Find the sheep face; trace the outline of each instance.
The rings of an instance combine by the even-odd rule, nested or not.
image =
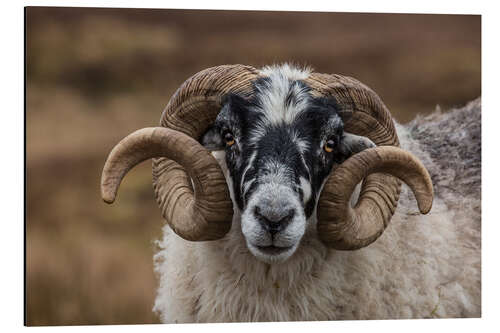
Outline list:
[[[352,152],[373,146],[372,142],[367,139],[343,133],[343,123],[337,112],[337,107],[334,102],[323,98],[314,98],[310,95],[309,88],[302,82],[277,74],[258,80],[255,84],[253,97],[247,99],[237,95],[228,95],[214,125],[202,138],[202,143],[207,147],[214,150],[225,149],[225,158],[230,178],[229,182],[234,202],[241,212],[241,227],[248,248],[258,259],[270,263],[283,262],[295,252],[308,225],[313,219],[313,214],[322,185],[334,166],[349,157]]]

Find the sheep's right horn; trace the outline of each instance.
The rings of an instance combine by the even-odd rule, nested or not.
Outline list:
[[[205,132],[214,122],[222,106],[223,96],[232,93],[247,97],[253,92],[252,85],[259,74],[257,70],[251,66],[237,65],[224,65],[210,68],[197,73],[185,81],[174,94],[165,108],[160,121],[161,126],[181,132],[195,140],[199,140]],[[173,220],[185,219],[176,215],[179,210],[176,206],[184,206],[184,188],[190,183],[187,167],[177,163],[173,157],[166,156],[153,158],[153,187],[157,201],[163,216],[170,225],[174,226]],[[222,181],[222,171],[215,176],[215,172],[208,174],[200,174],[198,178],[206,180],[207,184],[213,181],[214,185],[203,187],[201,192],[208,198],[210,193],[220,193],[213,197],[213,203],[209,207],[205,198],[198,206],[205,208],[204,217],[208,221],[230,221],[233,213],[231,201],[226,183]],[[209,233],[198,233],[203,238],[197,239],[193,237],[188,238],[183,234],[178,234],[182,237],[191,240],[199,240],[216,239],[223,236],[223,231],[211,233],[208,239]],[[221,207],[216,210],[210,209],[218,202]],[[195,197],[199,194],[195,187]],[[227,194],[223,199],[221,193]],[[221,230],[226,230],[224,226]]]
[[[382,192],[373,190],[387,185],[372,179],[371,187],[365,188],[355,208],[350,206],[350,198],[356,185],[363,179],[373,173],[386,173],[403,180],[414,192],[421,213],[428,213],[432,207],[433,195],[433,189],[431,180],[427,171],[420,161],[412,154],[399,148],[391,146],[381,146],[366,150],[354,155],[339,166],[330,176],[326,182],[318,203],[318,235],[323,242],[332,248],[344,250],[352,250],[361,248],[368,245],[374,241],[381,235],[391,219],[396,198],[381,195]]]
[[[170,172],[172,185],[175,190],[175,204],[165,207],[163,214],[174,231],[184,239],[196,241],[217,239],[223,237],[230,229],[233,211],[232,205],[224,176],[215,158],[202,146],[194,139],[178,131],[162,127],[140,129],[129,135],[116,145],[109,155],[103,170],[101,182],[101,191],[104,202],[113,203],[121,180],[130,169],[144,160],[155,157],[165,157],[174,161],[182,166],[182,170],[175,170],[175,166]],[[162,200],[171,201],[167,197]],[[164,195],[169,196],[169,192]]]

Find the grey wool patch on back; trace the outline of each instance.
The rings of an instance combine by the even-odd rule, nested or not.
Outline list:
[[[440,170],[431,174],[434,185],[439,192],[446,191],[453,195],[468,196],[473,195],[480,199],[481,192],[481,100],[479,97],[462,108],[445,113],[438,111],[426,117],[418,117],[407,125],[411,138],[419,142],[424,151],[428,152]]]

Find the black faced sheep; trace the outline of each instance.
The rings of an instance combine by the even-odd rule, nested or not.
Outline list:
[[[223,322],[451,317],[479,317],[480,310],[480,99],[460,110],[418,119],[405,126],[395,124],[388,110],[376,94],[357,80],[345,76],[320,74],[286,65],[266,67],[258,70],[248,66],[228,65],[207,69],[188,79],[173,96],[163,114],[160,127],[139,130],[126,138],[113,149],[103,170],[102,194],[105,201],[113,203],[120,181],[128,170],[141,161],[152,157],[154,190],[162,213],[167,222],[155,261],[160,283],[154,309],[164,322]],[[410,186],[401,188],[400,179]]]

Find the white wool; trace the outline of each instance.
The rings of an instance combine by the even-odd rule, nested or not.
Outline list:
[[[286,63],[281,64],[276,64],[264,67],[260,70],[260,74],[266,76],[270,76],[278,72],[283,76],[288,78],[291,80],[303,80],[307,78],[312,72],[312,68],[306,66],[301,68],[297,66]]]
[[[265,135],[270,124],[291,124],[300,114],[306,110],[309,105],[310,95],[305,85],[299,85],[294,81],[306,79],[311,73],[311,68],[300,68],[286,63],[279,65],[267,66],[260,70],[261,75],[267,78],[268,84],[261,85],[257,86],[256,98],[258,101],[258,107],[254,107],[253,111],[261,113],[263,117],[252,131],[251,136],[251,142],[258,142],[260,138]],[[289,95],[294,97],[292,101],[286,102]]]
[[[444,190],[436,195],[431,212],[427,215],[419,215],[414,196],[404,184],[398,207],[387,229],[379,239],[368,247],[355,251],[339,251],[328,249],[318,240],[314,220],[309,226],[295,254],[284,263],[271,265],[259,261],[247,249],[240,225],[240,213],[236,208],[230,232],[222,240],[206,242],[189,242],[182,239],[165,226],[163,239],[158,242],[159,251],[155,256],[155,266],[160,283],[154,308],[163,322],[179,323],[202,322],[224,322],[359,319],[418,318],[447,317],[477,317],[481,316],[480,275],[480,211],[480,197],[452,197],[452,192]],[[422,161],[432,175],[445,172],[412,137],[407,127],[396,125],[402,148],[410,151]],[[229,182],[222,154],[216,154]]]

